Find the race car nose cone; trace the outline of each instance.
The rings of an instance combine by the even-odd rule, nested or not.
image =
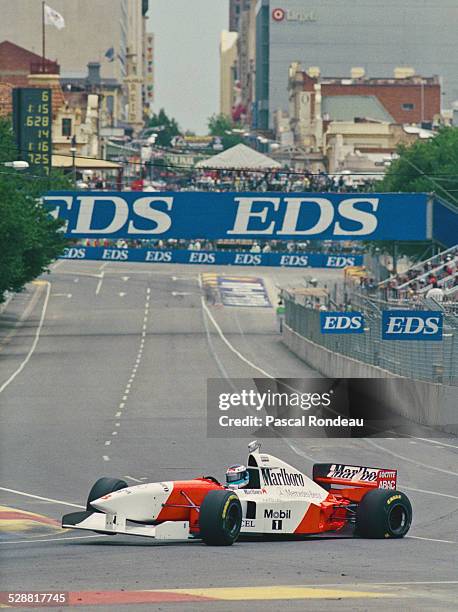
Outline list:
[[[124,516],[128,519],[149,522],[154,520],[162,509],[162,505],[166,499],[169,493],[164,492],[163,488],[154,484],[149,484],[130,487],[103,496],[90,503],[92,507],[105,513],[116,514],[120,514]]]

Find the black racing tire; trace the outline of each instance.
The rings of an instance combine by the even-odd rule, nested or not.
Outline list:
[[[356,533],[362,537],[369,538],[400,538],[405,536],[410,528],[412,517],[412,506],[407,496],[400,491],[394,490],[375,489],[368,492],[362,499],[357,509],[356,518]]]
[[[242,521],[242,510],[239,498],[233,491],[221,490],[213,490],[208,493],[201,504],[199,516],[200,535],[205,544],[212,546],[231,546],[237,539],[240,532]]]
[[[98,479],[92,487],[89,494],[86,507],[87,511],[98,512],[96,509],[91,506],[91,502],[103,496],[128,487],[127,483],[125,481],[118,479],[106,477],[103,477]]]

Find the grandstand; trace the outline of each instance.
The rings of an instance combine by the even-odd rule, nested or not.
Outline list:
[[[404,299],[415,296],[426,297],[432,288],[440,289],[439,293],[444,301],[454,301],[458,296],[458,244],[426,260],[416,264],[403,273],[392,276],[379,284],[378,288],[385,299]]]

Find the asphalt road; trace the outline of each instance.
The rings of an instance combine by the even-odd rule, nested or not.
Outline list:
[[[273,309],[209,306],[210,316],[203,311],[198,274],[204,271],[263,277],[273,299],[275,287],[298,284],[304,272],[292,270],[202,268],[192,266],[59,262],[51,273],[12,301],[0,317],[0,505],[0,526],[6,527],[0,542],[2,590],[124,591],[201,589],[190,597],[218,597],[218,601],[181,601],[175,590],[167,604],[160,597],[148,606],[164,609],[267,609],[360,610],[383,608],[421,610],[456,609],[458,590],[457,560],[458,542],[458,440],[422,438],[363,440],[265,440],[262,448],[309,472],[314,461],[333,461],[398,468],[400,485],[413,501],[414,521],[408,539],[383,541],[337,538],[287,542],[239,542],[231,548],[212,548],[196,542],[160,544],[141,538],[95,536],[81,532],[63,532],[48,522],[35,529],[19,511],[27,511],[57,520],[74,506],[83,505],[92,482],[102,475],[124,477],[129,483],[180,478],[211,473],[222,479],[226,465],[246,459],[246,439],[208,439],[206,432],[206,378],[261,376],[259,369],[275,376],[304,377],[318,375],[281,345]],[[107,594],[102,609],[121,608],[121,599]],[[316,275],[332,284],[340,273],[324,270]],[[8,523],[1,519],[3,515],[18,519]],[[125,604],[134,607],[135,597]],[[213,591],[224,586],[228,591]]]

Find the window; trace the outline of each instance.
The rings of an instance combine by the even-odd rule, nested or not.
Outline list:
[[[401,105],[402,109],[402,110],[409,111],[414,110],[415,106],[413,103],[404,103]]]
[[[70,118],[63,118],[62,121],[62,136],[70,137],[72,133],[72,119]]]

